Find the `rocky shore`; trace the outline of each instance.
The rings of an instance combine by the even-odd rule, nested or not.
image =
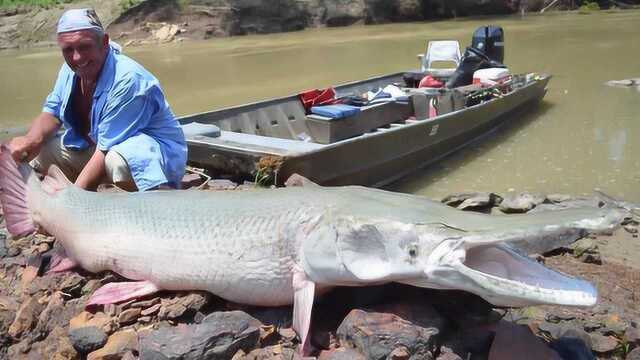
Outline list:
[[[0,49],[54,44],[53,29],[58,18],[65,9],[72,7],[94,7],[112,36],[123,43],[129,45],[255,34],[295,31],[309,28],[343,26],[358,24],[379,24],[383,23],[445,19],[463,16],[490,15],[536,12],[549,5],[550,1],[540,0],[320,0],[282,0],[266,1],[244,0],[149,0],[135,1],[105,0],[78,0],[49,8],[25,7],[0,9]],[[640,0],[625,0],[624,2],[610,1],[600,1],[600,8],[624,8],[638,6]],[[558,0],[554,2],[553,9],[566,10],[577,9],[581,1]]]
[[[601,297],[594,308],[573,308],[546,306],[511,309],[495,308],[478,297],[459,291],[439,291],[394,284],[361,288],[338,288],[319,299],[314,307],[311,334],[312,355],[322,360],[353,359],[567,359],[640,359],[640,246],[638,217],[631,213],[613,234],[588,234],[572,244],[549,244],[543,254],[529,255],[556,270],[587,279],[596,285]],[[51,254],[58,249],[55,239],[41,234],[15,239],[8,236],[3,221],[0,225],[0,359],[21,359],[298,359],[295,349],[298,341],[291,327],[291,308],[259,308],[230,303],[205,292],[163,292],[158,295],[116,305],[85,308],[86,300],[95,289],[107,283],[124,280],[114,273],[93,274],[77,270],[56,274],[43,274]],[[535,212],[561,208],[616,206],[637,211],[634,205],[618,202],[605,196],[589,197],[512,193],[502,196],[491,193],[464,193],[446,197],[441,201],[462,210],[496,214]],[[253,188],[253,184],[237,185],[227,180],[212,180],[204,184],[198,175],[185,179],[187,186],[197,186],[199,191],[242,191]]]

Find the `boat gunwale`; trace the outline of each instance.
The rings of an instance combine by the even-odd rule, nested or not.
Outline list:
[[[252,156],[271,155],[292,158],[304,156],[308,156],[353,142],[361,141],[366,137],[380,137],[406,129],[410,129],[420,126],[425,126],[436,121],[440,122],[459,115],[464,112],[481,107],[485,107],[492,103],[516,96],[523,91],[542,82],[548,82],[552,75],[546,74],[538,74],[538,78],[516,89],[502,97],[498,97],[470,106],[466,107],[428,119],[420,120],[410,123],[406,123],[401,126],[389,128],[385,131],[368,132],[349,138],[327,144],[313,143],[318,146],[315,149],[291,151],[284,151],[278,148],[260,145],[251,145],[256,149],[246,150],[247,144],[231,141],[227,144],[211,144],[204,140],[208,138],[217,139],[204,136],[197,136],[187,140],[188,143],[201,145],[211,148],[218,148],[242,155],[243,154]],[[182,118],[189,118],[204,114],[220,113],[224,111],[230,111],[238,108],[254,106],[255,105],[268,106],[273,103],[298,97],[295,95],[291,95],[286,97],[276,98],[230,107],[203,113],[189,115]],[[333,87],[336,89],[382,79],[388,77],[396,76],[405,72],[398,72],[394,73],[372,77],[368,79],[343,84]],[[275,137],[253,134],[249,134],[256,137],[271,138]],[[290,139],[280,139],[283,140],[302,143],[305,141]],[[433,145],[446,140],[442,139],[430,144]]]

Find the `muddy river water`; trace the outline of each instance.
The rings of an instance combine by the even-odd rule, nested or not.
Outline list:
[[[510,190],[576,194],[591,193],[595,187],[612,196],[640,203],[640,89],[607,87],[603,84],[608,80],[640,77],[640,40],[638,36],[640,11],[594,13],[587,15],[568,13],[460,20],[312,30],[293,33],[220,39],[126,48],[125,52],[143,64],[159,78],[174,112],[182,115],[294,93],[302,89],[324,86],[417,67],[416,54],[422,52],[428,39],[458,39],[464,47],[469,44],[472,32],[478,25],[499,24],[505,29],[506,50],[505,61],[513,72],[545,72],[553,75],[545,100],[538,109],[523,116],[483,141],[392,185],[391,189],[422,194],[434,198],[461,191],[494,191],[503,193]],[[62,60],[56,48],[7,51],[0,52],[0,139],[26,126],[40,110],[41,104],[52,85]]]

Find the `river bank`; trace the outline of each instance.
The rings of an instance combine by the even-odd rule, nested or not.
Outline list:
[[[53,45],[55,40],[53,32],[57,20],[64,10],[73,7],[94,7],[112,37],[130,45],[154,43],[190,39],[204,39],[243,35],[287,32],[320,27],[336,27],[353,25],[449,19],[469,16],[523,14],[540,11],[550,4],[543,0],[495,0],[487,1],[475,0],[455,1],[433,0],[304,0],[253,1],[237,0],[167,0],[157,1],[82,0],[45,7],[24,6],[0,8],[0,49],[18,48]],[[615,2],[603,1],[600,7],[629,8],[640,4],[640,0],[631,0],[627,2]],[[555,1],[553,9],[570,10],[578,8],[583,1]]]
[[[601,298],[593,308],[573,308],[550,306],[509,309],[496,308],[477,297],[460,291],[441,291],[394,285],[360,288],[340,288],[324,296],[314,307],[311,344],[318,359],[512,359],[529,353],[531,359],[637,359],[640,352],[640,309],[637,304],[640,293],[640,246],[638,218],[630,214],[612,234],[585,234],[575,243],[530,256],[558,271],[590,280],[597,288]],[[54,238],[42,235],[11,239],[7,235],[4,223],[0,224],[0,358],[17,359],[47,358],[58,359],[143,359],[160,358],[183,359],[299,359],[295,352],[297,339],[291,328],[291,308],[256,308],[230,303],[204,292],[167,292],[122,304],[84,308],[87,298],[101,285],[124,280],[114,273],[90,274],[82,270],[55,274],[42,274],[47,255],[59,248]],[[637,210],[634,205],[593,197],[589,198],[560,195],[465,193],[446,197],[441,201],[462,210],[498,214],[546,211],[574,207],[620,206]],[[238,186],[227,181],[212,180],[199,191],[251,191],[252,184]],[[188,184],[199,187],[202,180],[194,177]]]

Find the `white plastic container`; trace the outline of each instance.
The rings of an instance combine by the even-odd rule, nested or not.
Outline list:
[[[509,79],[511,75],[509,70],[505,68],[488,68],[475,71],[473,77],[473,84],[492,85],[503,82]]]

